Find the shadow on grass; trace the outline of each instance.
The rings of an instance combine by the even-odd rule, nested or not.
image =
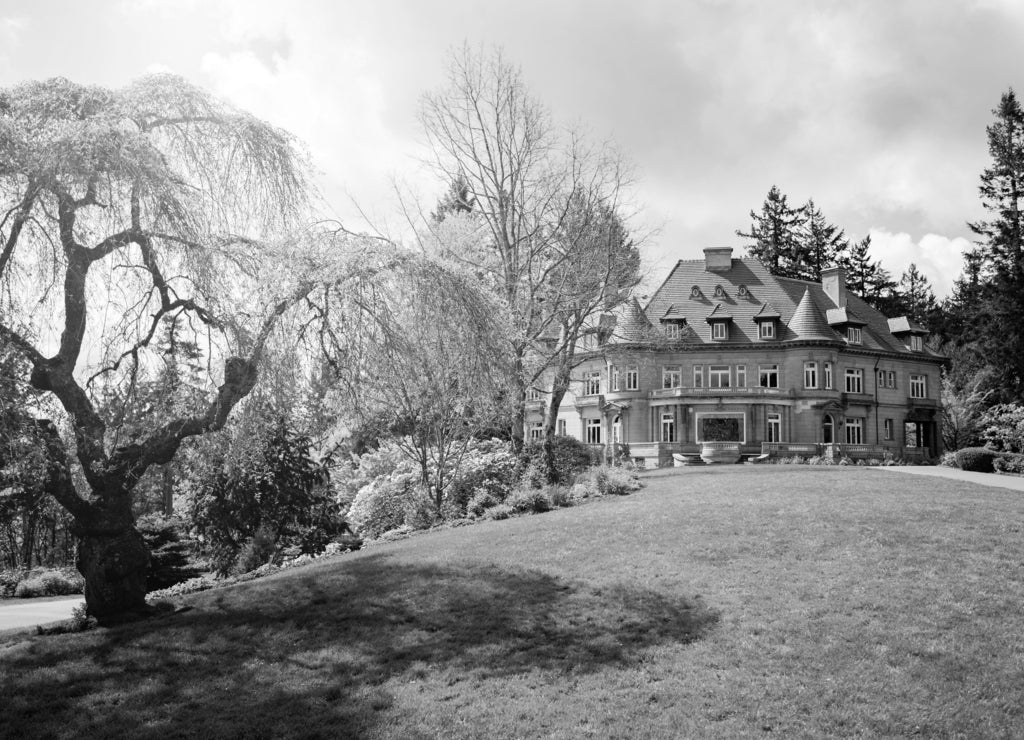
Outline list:
[[[6,729],[19,736],[188,737],[357,737],[368,733],[388,712],[388,722],[402,723],[403,708],[393,706],[395,686],[419,682],[421,692],[449,691],[534,671],[552,674],[542,682],[636,662],[646,648],[695,641],[714,624],[718,616],[699,602],[625,585],[605,589],[564,581],[545,573],[493,567],[423,567],[391,563],[385,555],[353,558],[308,574],[297,573],[198,596],[194,611],[109,631],[37,642],[0,657],[0,697]]]

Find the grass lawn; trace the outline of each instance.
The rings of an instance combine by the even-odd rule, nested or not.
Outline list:
[[[0,735],[14,737],[444,737],[726,737],[919,736],[1007,737],[1024,735],[1024,496],[1017,492],[860,468],[736,466],[653,473],[640,493],[566,510],[419,536],[235,587],[191,596],[192,611],[115,629],[0,644]]]

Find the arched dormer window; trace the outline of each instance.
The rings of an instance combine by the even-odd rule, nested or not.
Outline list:
[[[691,299],[699,299],[703,297],[702,291],[700,289],[698,285],[693,285],[691,289],[690,294]]]
[[[716,285],[714,292],[714,299],[725,299],[727,296],[725,289],[720,285]]]

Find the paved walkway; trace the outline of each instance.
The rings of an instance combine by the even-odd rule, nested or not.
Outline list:
[[[1024,477],[1018,476],[987,473],[970,472],[944,466],[880,466],[867,468],[872,470],[902,474],[907,474],[939,477],[982,485],[1004,488],[1024,492]]]
[[[70,618],[74,607],[83,602],[83,596],[76,596],[41,599],[11,600],[0,601],[0,632],[8,630],[24,628],[59,621]]]

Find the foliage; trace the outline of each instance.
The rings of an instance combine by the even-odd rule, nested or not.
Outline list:
[[[486,509],[485,517],[492,520],[504,520],[510,518],[514,512],[514,511],[510,505],[503,503]]]
[[[553,506],[551,499],[546,490],[526,486],[515,490],[505,502],[515,513],[543,513],[551,510]]]
[[[752,222],[748,232],[737,230],[735,234],[753,241],[747,247],[748,254],[758,259],[774,274],[789,277],[800,277],[805,269],[803,264],[800,232],[805,219],[804,209],[789,206],[787,198],[774,184],[769,191],[760,213],[751,209],[750,216]]]
[[[849,246],[845,253],[839,255],[837,261],[845,270],[846,281],[848,288],[878,310],[885,312],[892,293],[896,286],[888,271],[883,268],[879,262],[871,260],[869,253],[872,238],[868,235],[858,242]]]
[[[993,460],[993,467],[994,471],[1004,473],[1019,475],[1024,475],[1024,455],[1015,454],[1013,455],[1004,455]]]
[[[343,531],[344,522],[338,505],[329,491],[327,466],[312,457],[309,438],[292,430],[283,417],[273,425],[265,442],[254,458],[244,461],[225,461],[223,467],[202,484],[191,504],[190,518],[206,545],[216,552],[220,569],[263,529],[279,544],[292,543],[300,545],[304,551],[319,551],[334,535]]]
[[[418,510],[421,501],[427,494],[422,490],[418,473],[410,464],[405,467],[395,470],[391,475],[379,477],[363,486],[357,493],[347,514],[347,518],[356,531],[363,537],[378,538],[386,532],[405,525],[410,514]]]
[[[197,577],[201,570],[193,559],[196,543],[184,536],[185,526],[181,519],[156,515],[150,515],[138,519],[137,527],[145,540],[150,553],[150,568],[147,578],[147,592],[168,588],[177,583]]]
[[[995,459],[1002,456],[1001,452],[988,448],[973,447],[975,448],[964,448],[956,451],[955,456],[956,466],[964,471],[990,473],[994,471],[993,463]]]
[[[83,577],[72,569],[66,569],[35,571],[31,572],[17,584],[13,595],[17,598],[33,598],[40,597],[79,594],[83,592],[84,582]]]
[[[1024,452],[1024,405],[1013,403],[1011,404],[998,404],[988,409],[981,418],[982,431],[981,435],[986,444],[996,449],[1011,452]]]
[[[576,475],[590,467],[594,464],[594,454],[590,447],[581,441],[569,436],[559,435],[552,438],[553,460],[559,481],[572,481]],[[523,458],[527,464],[540,467],[543,453],[542,442],[538,441],[531,441],[524,447]],[[539,479],[536,484],[540,485]]]
[[[266,564],[275,562],[279,556],[277,533],[270,526],[261,525],[249,540],[245,542],[239,551],[232,570],[235,575],[251,572]]]
[[[471,498],[466,507],[466,513],[471,516],[476,517],[480,517],[484,515],[486,510],[501,503],[502,499],[496,497],[488,491],[480,491]]]
[[[457,474],[454,478],[446,498],[446,518],[456,518],[466,512],[467,502],[482,495],[490,496],[499,502],[505,499],[515,485],[520,473],[520,461],[515,455],[510,444],[501,440],[491,440],[474,442],[463,457]]]
[[[985,425],[987,400],[992,396],[992,390],[984,390],[989,382],[988,372],[974,373],[965,378],[962,373],[947,372],[943,373],[941,389],[943,446],[947,450],[956,450],[964,447],[977,446],[984,440],[982,434]]]

